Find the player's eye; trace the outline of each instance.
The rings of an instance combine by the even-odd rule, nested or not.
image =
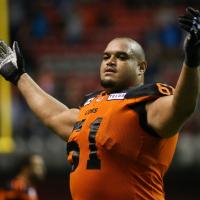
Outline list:
[[[128,54],[123,52],[120,52],[116,54],[116,57],[119,59],[123,61],[128,59],[129,58]]]
[[[106,60],[110,58],[110,55],[106,53],[104,54],[103,55],[103,60]]]

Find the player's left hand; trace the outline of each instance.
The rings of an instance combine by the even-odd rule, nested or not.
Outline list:
[[[184,46],[185,56],[185,63],[186,63],[188,67],[198,67],[200,64],[200,21],[200,14],[199,10],[195,10],[194,8],[190,7],[189,6],[186,10],[186,15],[182,16],[179,17],[179,24],[181,28],[185,30],[188,34],[188,35],[185,40]]]

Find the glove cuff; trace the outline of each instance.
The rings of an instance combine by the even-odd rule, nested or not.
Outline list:
[[[17,85],[18,81],[23,73],[26,73],[24,72],[20,73],[16,73],[15,77],[13,73],[12,81],[11,82],[15,85]]]
[[[187,61],[189,60],[185,59],[184,62],[189,68],[196,68],[200,65],[199,62],[200,61],[196,62],[192,61]]]
[[[200,64],[200,56],[197,54],[199,54],[198,49],[196,52],[192,52],[194,51],[187,53],[186,53],[184,62],[185,62],[186,65],[190,68],[197,68]]]
[[[200,50],[199,48],[200,42],[196,36],[197,35],[190,34],[185,40],[184,44],[185,54],[185,59],[184,61],[187,66],[191,68],[197,68],[200,64]]]
[[[4,66],[3,66],[1,70],[4,75],[4,78],[9,81],[11,82],[15,85],[17,85],[17,83],[23,73],[25,73],[25,71],[24,70],[20,70],[16,68],[16,66],[11,62],[6,63]]]

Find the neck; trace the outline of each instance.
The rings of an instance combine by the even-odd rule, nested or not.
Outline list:
[[[117,87],[105,88],[106,93],[110,94],[111,93],[118,93],[129,88],[130,87],[138,87],[143,85],[145,83],[140,82],[142,83],[134,84],[133,84],[127,87],[123,87],[119,88],[120,87],[115,88]]]

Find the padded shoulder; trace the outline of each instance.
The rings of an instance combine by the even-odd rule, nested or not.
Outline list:
[[[132,98],[136,98],[146,96],[151,96],[157,98],[162,96],[166,96],[171,95],[173,94],[174,88],[172,86],[162,83],[154,83],[152,84],[148,84],[136,87],[132,87],[128,89],[126,94],[125,97],[127,99]]]
[[[95,91],[84,96],[84,98],[81,104],[80,103],[80,107],[81,107],[87,103],[87,101],[89,101],[93,98],[94,98],[103,91],[101,90],[97,90],[99,91]]]

